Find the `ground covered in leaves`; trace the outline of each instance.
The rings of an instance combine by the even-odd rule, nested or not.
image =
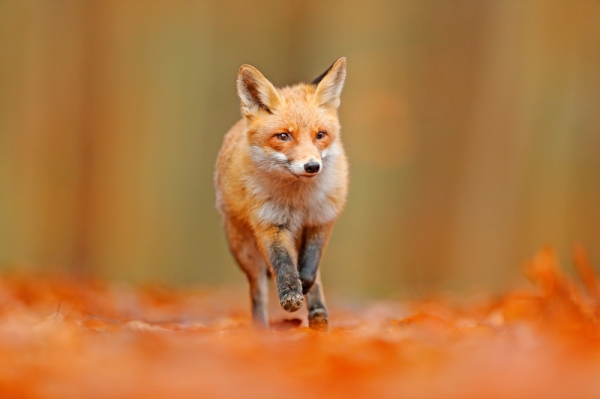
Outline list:
[[[533,283],[530,290],[509,292],[499,297],[458,302],[438,299],[416,302],[384,302],[358,306],[333,305],[331,330],[326,333],[312,331],[297,320],[285,320],[282,312],[272,317],[272,330],[260,332],[251,329],[247,297],[227,291],[144,288],[71,278],[11,274],[0,278],[0,398],[423,398],[600,398],[600,285],[581,247],[575,253],[575,265],[583,283],[581,287],[561,273],[552,249],[541,250],[527,265],[526,274]]]

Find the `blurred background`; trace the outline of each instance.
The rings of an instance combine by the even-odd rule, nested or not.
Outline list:
[[[554,244],[565,261],[574,242],[586,244],[594,264],[600,268],[600,1],[515,1],[443,0],[382,1],[366,0],[253,1],[229,0],[186,1],[112,0],[97,1],[55,0],[0,0],[0,263],[4,269],[57,269],[140,282],[217,285],[244,282],[228,251],[214,203],[212,175],[222,136],[240,116],[235,84],[238,67],[246,62],[260,69],[277,86],[312,80],[340,56],[348,57],[348,74],[340,111],[344,142],[351,162],[351,188],[347,208],[337,225],[322,264],[326,289],[348,296],[422,295],[434,289],[464,290],[480,286],[494,291],[516,281],[521,263],[543,245]]]

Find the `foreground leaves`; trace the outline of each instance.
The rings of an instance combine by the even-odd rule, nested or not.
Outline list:
[[[536,288],[526,291],[514,291],[494,299],[480,299],[457,305],[441,299],[415,303],[389,302],[354,308],[340,305],[332,307],[333,329],[328,333],[313,332],[297,320],[285,320],[279,314],[270,331],[257,332],[250,328],[246,297],[229,291],[169,290],[154,288],[140,288],[72,278],[8,275],[0,280],[0,393],[2,398],[414,398],[600,398],[600,367],[599,282],[582,248],[576,248],[574,260],[585,291],[561,272],[552,249],[543,249],[527,264],[526,273]]]

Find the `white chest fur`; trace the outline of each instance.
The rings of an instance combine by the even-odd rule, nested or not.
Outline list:
[[[330,196],[336,188],[336,177],[335,168],[326,168],[311,181],[285,180],[262,174],[258,174],[248,179],[246,185],[249,194],[255,197],[257,206],[253,211],[253,217],[257,223],[286,226],[289,230],[295,230],[305,225],[320,225],[328,223],[334,220],[338,212],[337,208]]]

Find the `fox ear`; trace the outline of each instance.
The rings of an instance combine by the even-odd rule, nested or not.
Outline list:
[[[315,91],[315,95],[320,105],[323,106],[337,108],[340,103],[340,96],[343,86],[346,74],[346,57],[341,57],[334,64],[321,75],[311,82],[312,84],[317,86]]]
[[[280,100],[275,88],[257,69],[249,65],[242,65],[239,70],[238,74],[237,85],[238,94],[241,101],[241,106],[242,114],[246,117],[250,117],[257,114],[260,110],[270,113],[279,105]]]

